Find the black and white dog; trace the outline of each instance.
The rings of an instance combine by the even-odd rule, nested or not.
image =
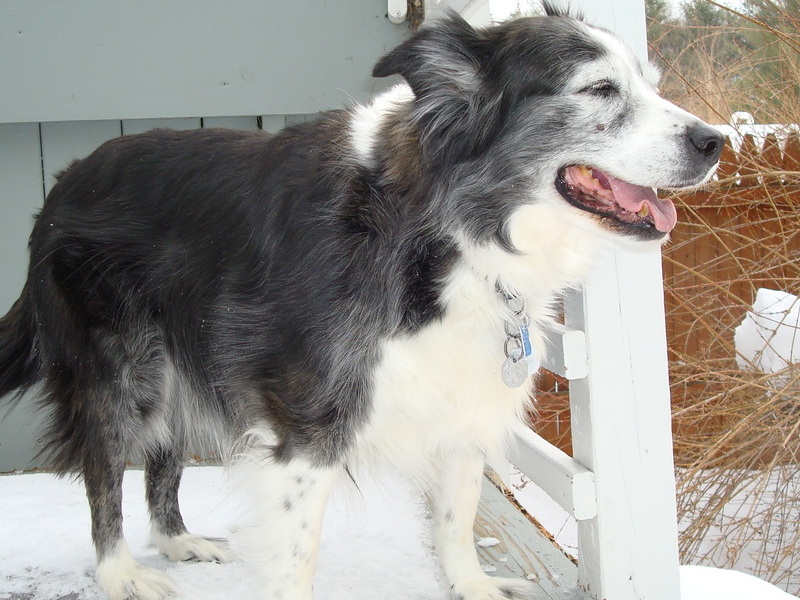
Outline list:
[[[310,600],[324,505],[336,478],[385,462],[410,475],[431,498],[435,544],[450,594],[468,600],[528,598],[528,582],[488,577],[477,562],[472,530],[485,456],[501,452],[511,426],[527,413],[532,389],[525,355],[545,352],[542,334],[559,291],[579,284],[596,256],[618,240],[659,244],[677,222],[674,205],[656,197],[652,187],[682,188],[710,178],[724,142],[715,130],[656,95],[656,73],[610,33],[547,6],[547,14],[478,31],[453,14],[422,30],[377,62],[374,76],[401,75],[406,81],[367,105],[330,113],[275,135],[218,130],[160,131],[114,139],[63,171],[37,218],[31,238],[29,275],[21,297],[0,322],[0,396],[43,383],[42,404],[50,418],[43,445],[58,473],[78,472],[86,484],[98,561],[97,578],[110,599],[160,600],[175,590],[162,574],[135,563],[122,535],[121,482],[127,459],[144,460],[154,545],[172,559],[229,560],[225,544],[186,532],[176,496],[186,449],[202,438],[248,466],[263,520],[264,599]]]

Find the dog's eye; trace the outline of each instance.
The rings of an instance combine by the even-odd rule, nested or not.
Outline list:
[[[582,89],[580,93],[585,93],[603,97],[608,97],[619,93],[618,87],[611,80],[604,80],[595,83]]]

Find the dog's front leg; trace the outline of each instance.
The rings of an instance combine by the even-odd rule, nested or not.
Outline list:
[[[321,467],[298,457],[284,462],[272,458],[254,461],[250,472],[246,474],[248,483],[255,495],[256,507],[256,524],[245,537],[251,549],[251,557],[263,574],[263,600],[313,600],[312,586],[314,577],[325,505],[340,471],[337,467]]]
[[[502,600],[535,598],[532,582],[521,579],[493,578],[485,574],[478,559],[473,531],[474,523],[481,492],[484,463],[483,455],[476,453],[453,454],[441,468],[437,487],[433,491],[432,500],[434,541],[442,568],[453,597],[465,600]]]

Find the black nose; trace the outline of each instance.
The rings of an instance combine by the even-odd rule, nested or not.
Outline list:
[[[719,159],[724,143],[724,136],[715,129],[704,124],[696,124],[689,127],[686,133],[690,145],[690,149],[700,153],[709,162],[714,163]]]

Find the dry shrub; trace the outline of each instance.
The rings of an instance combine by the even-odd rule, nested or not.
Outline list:
[[[740,156],[729,155],[719,179],[703,191],[676,197],[683,218],[665,252],[664,265],[678,489],[678,510],[682,527],[680,546],[683,562],[747,570],[795,594],[800,593],[800,367],[795,365],[776,375],[740,370],[735,362],[734,331],[752,305],[758,288],[763,287],[800,294],[800,173],[796,156],[787,156],[770,141],[765,149],[745,145]],[[800,14],[784,3],[766,2],[783,19],[765,23],[751,15],[735,24],[699,35],[685,51],[710,50],[701,60],[686,61],[682,53],[675,69],[667,73],[665,95],[713,122],[725,122],[734,111],[746,109],[758,115],[761,123],[800,123],[800,101],[794,90],[800,89]],[[722,64],[712,51],[724,36],[757,39],[762,33],[771,45],[768,52],[745,46],[729,64]],[[680,62],[700,66],[690,73],[678,71]]]

